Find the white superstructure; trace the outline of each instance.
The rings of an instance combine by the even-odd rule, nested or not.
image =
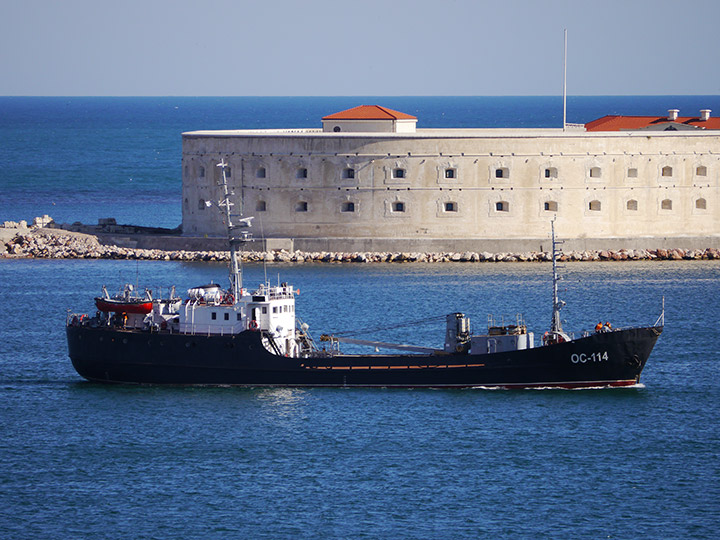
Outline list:
[[[222,159],[218,166],[222,172],[220,185],[222,196],[215,206],[223,210],[230,248],[230,286],[227,290],[213,283],[188,289],[188,299],[183,302],[175,300],[157,301],[147,322],[185,334],[220,335],[232,335],[247,331],[262,332],[264,346],[275,354],[293,356],[298,355],[295,312],[295,289],[286,283],[273,286],[266,282],[253,291],[243,287],[241,263],[237,247],[251,237],[248,229],[251,225],[252,217],[244,217],[240,200],[240,214],[235,214],[231,210],[236,204],[231,201],[232,192],[228,187],[226,171],[227,165]]]

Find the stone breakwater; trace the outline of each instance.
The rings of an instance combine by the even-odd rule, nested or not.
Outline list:
[[[229,261],[229,251],[194,251],[126,248],[112,245],[102,245],[95,236],[54,235],[48,234],[29,233],[19,234],[0,245],[0,257],[11,258],[166,260],[185,261]],[[408,252],[392,253],[388,252],[374,253],[308,252],[276,250],[267,252],[247,251],[242,253],[243,262],[315,262],[338,263],[348,262],[361,263],[398,262],[543,262],[551,260],[551,252],[505,253],[472,252],[454,253],[414,253]],[[564,262],[580,261],[672,260],[720,260],[720,250],[709,248],[704,250],[667,249],[595,251],[571,251],[563,253],[559,259]]]

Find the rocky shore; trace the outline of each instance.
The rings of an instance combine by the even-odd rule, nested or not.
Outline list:
[[[122,259],[196,261],[227,261],[230,257],[228,251],[167,251],[156,249],[139,249],[100,244],[96,236],[57,233],[51,234],[30,230],[26,233],[18,233],[14,236],[0,241],[0,258],[89,259]],[[376,253],[307,252],[277,250],[266,252],[249,251],[241,253],[244,262],[321,262],[332,263],[353,262],[357,263],[402,262],[541,262],[551,260],[551,254],[547,252],[507,253],[471,252],[455,253],[414,253],[408,252],[392,253],[388,252]],[[709,248],[704,250],[665,249],[565,252],[560,257],[560,261],[615,261],[638,260],[720,260],[720,250]]]

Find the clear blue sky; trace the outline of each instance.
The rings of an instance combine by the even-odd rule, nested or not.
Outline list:
[[[561,91],[563,28],[569,29],[568,93],[573,95],[720,94],[720,0],[432,0],[0,0],[0,95],[157,96],[270,95],[559,95]]]

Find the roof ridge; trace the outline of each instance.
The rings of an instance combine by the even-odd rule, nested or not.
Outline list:
[[[352,120],[417,120],[417,117],[378,105],[360,105],[355,107],[328,115],[322,118],[322,120],[339,120],[341,119]]]

